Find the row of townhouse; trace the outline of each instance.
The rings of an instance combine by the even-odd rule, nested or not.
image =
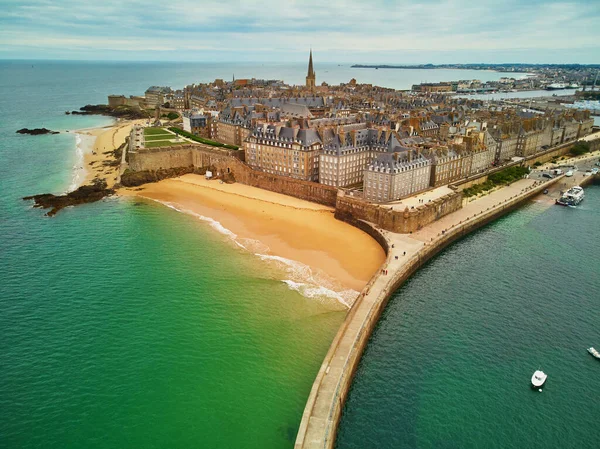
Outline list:
[[[527,126],[520,124],[516,127],[508,125],[502,126],[497,125],[487,129],[485,136],[485,144],[495,149],[495,162],[500,164],[515,157],[528,157],[548,148],[565,143],[572,142],[591,133],[594,119],[587,114],[582,114],[578,116],[563,116],[553,119],[542,117],[532,126]]]

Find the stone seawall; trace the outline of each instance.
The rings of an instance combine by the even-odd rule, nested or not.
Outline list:
[[[394,272],[390,278],[379,273],[374,276],[355,302],[338,332],[321,366],[313,385],[305,408],[295,444],[295,449],[329,449],[334,447],[337,430],[343,407],[355,372],[365,347],[380,316],[393,293],[419,268],[447,246],[471,232],[507,213],[541,192],[560,179],[554,179],[506,200],[497,206],[477,214],[452,227],[442,235],[425,244]],[[391,262],[391,254],[388,255],[384,268]]]
[[[317,183],[299,180],[283,176],[275,175],[252,169],[241,160],[243,152],[202,145],[182,145],[139,150],[128,153],[128,161],[129,169],[136,171],[149,171],[154,172],[163,169],[169,169],[186,167],[205,168],[210,167],[217,170],[216,175],[232,175],[237,182],[256,187],[333,207],[336,205],[337,188]]]
[[[434,221],[461,208],[462,204],[462,193],[454,192],[412,209],[399,210],[390,206],[375,204],[359,198],[351,197],[341,190],[337,197],[335,217],[341,220],[348,221],[348,217],[373,223],[381,228],[392,232],[405,234],[415,232]]]

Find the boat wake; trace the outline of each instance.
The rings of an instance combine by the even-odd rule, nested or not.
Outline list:
[[[333,299],[345,307],[349,308],[360,293],[351,289],[344,289],[333,279],[325,273],[316,271],[307,265],[300,262],[269,254],[270,248],[259,240],[244,238],[239,238],[237,234],[226,228],[218,221],[182,207],[174,203],[152,199],[152,200],[179,212],[193,216],[208,224],[219,233],[226,236],[236,245],[240,248],[253,254],[262,260],[273,265],[291,278],[280,280],[292,290],[296,291],[306,297],[322,300],[329,300]]]

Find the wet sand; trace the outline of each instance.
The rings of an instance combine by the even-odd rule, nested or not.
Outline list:
[[[240,184],[222,184],[217,180],[208,181],[197,175],[186,175],[180,178],[170,179],[147,185],[140,189],[120,190],[124,195],[136,195],[170,204],[185,212],[197,214],[214,219],[238,236],[237,240],[256,253],[280,257],[308,265],[315,274],[323,273],[339,282],[341,288],[360,291],[385,260],[384,251],[375,240],[365,233],[345,223],[335,219],[331,208],[268,191]]]

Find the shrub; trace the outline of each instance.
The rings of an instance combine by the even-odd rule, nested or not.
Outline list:
[[[590,151],[590,147],[589,143],[585,142],[576,142],[571,149],[570,152],[572,155],[577,156],[582,155],[589,152]]]

